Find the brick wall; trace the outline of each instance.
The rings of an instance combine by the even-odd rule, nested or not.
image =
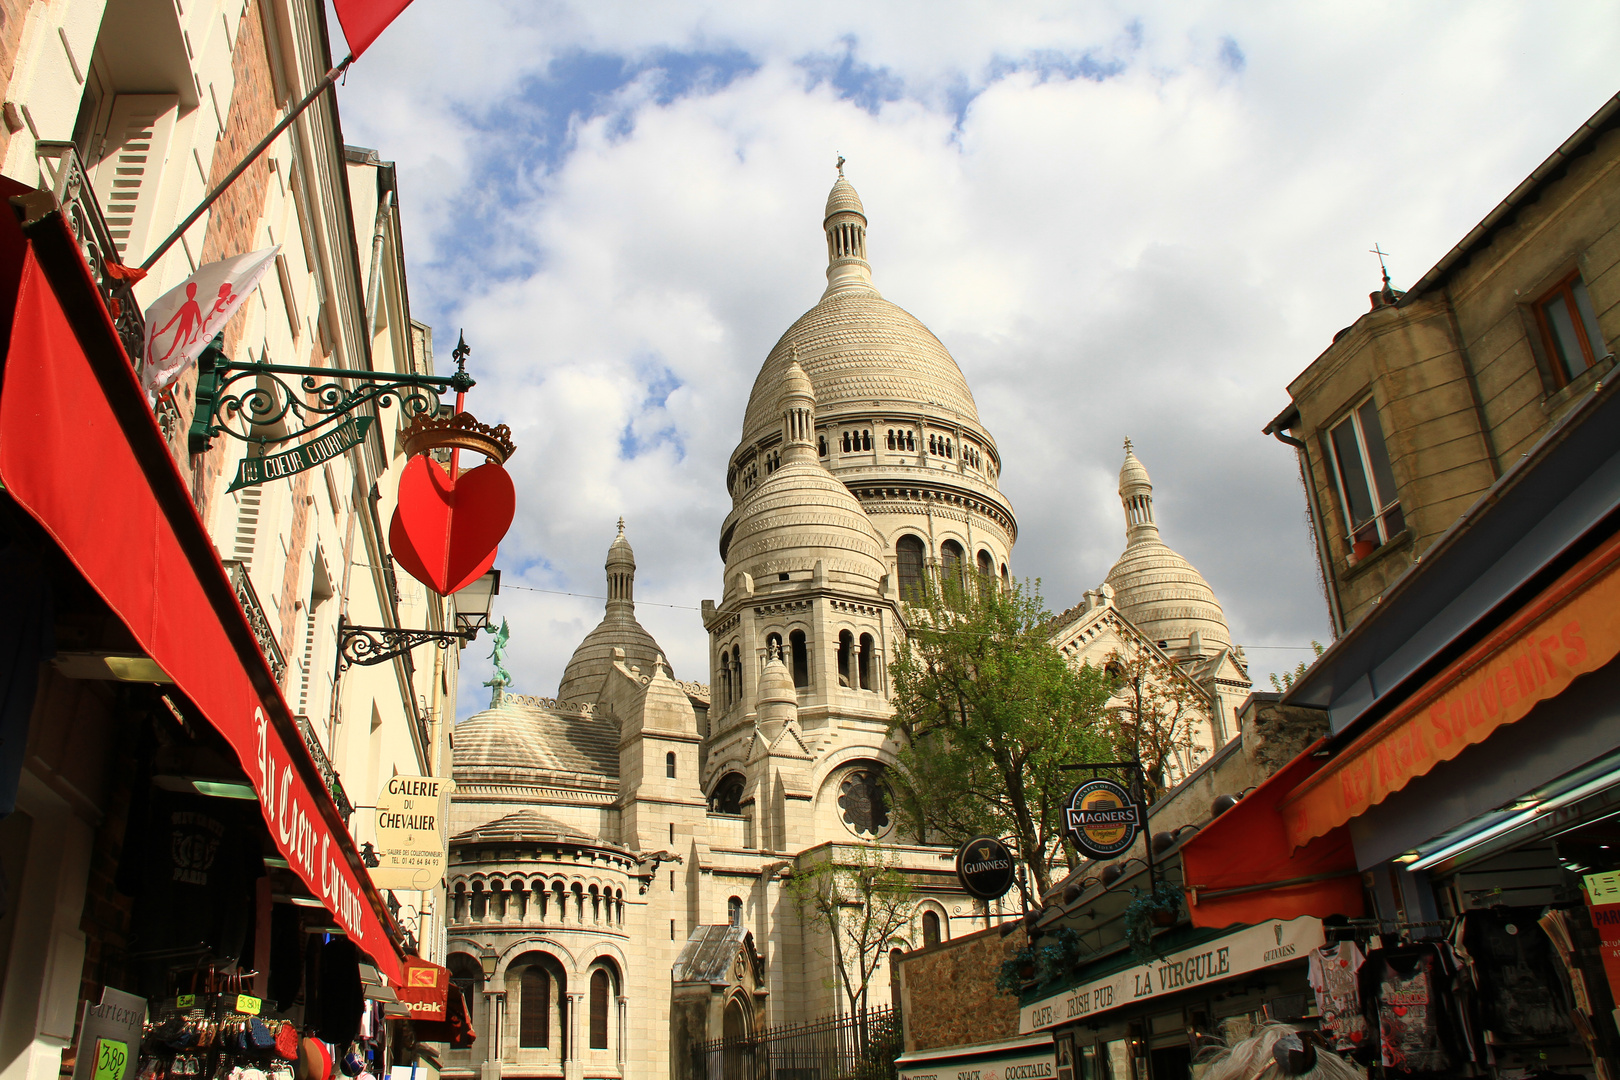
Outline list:
[[[13,74],[22,33],[31,7],[46,0],[0,0],[0,86],[9,86]],[[13,133],[6,124],[0,123],[0,160],[4,159]],[[17,119],[21,121],[20,113]]]
[[[239,27],[232,63],[234,83],[223,134],[215,148],[208,184],[212,191],[277,121],[277,111],[259,0],[251,0]],[[200,260],[202,264],[254,250],[271,178],[267,156],[256,160],[221,196],[212,208]],[[211,453],[191,458],[193,502],[207,521],[207,501],[223,465],[226,438],[220,438]],[[226,356],[238,359],[246,308],[246,304],[224,327]],[[175,391],[182,402],[189,405],[197,377],[190,372]]]
[[[899,961],[906,1051],[975,1044],[1017,1037],[1019,1000],[995,987],[1003,962],[1025,946],[1028,938],[1021,927],[1003,938],[999,927],[960,937],[933,947],[906,954]]]

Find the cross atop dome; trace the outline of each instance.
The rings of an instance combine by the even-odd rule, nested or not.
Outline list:
[[[839,179],[844,177],[843,168],[846,160],[840,153],[836,160],[836,167]]]

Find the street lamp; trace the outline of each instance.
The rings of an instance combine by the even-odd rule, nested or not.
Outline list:
[[[444,650],[454,643],[471,643],[480,631],[490,627],[489,612],[493,598],[499,591],[500,571],[493,569],[453,595],[455,629],[416,629],[351,625],[341,615],[338,630],[338,673],[354,665],[369,666],[383,663],[410,651],[419,645],[431,642]]]
[[[454,606],[456,623],[459,629],[475,634],[478,630],[490,628],[489,614],[494,596],[499,594],[500,574],[499,569],[494,568],[452,596]]]

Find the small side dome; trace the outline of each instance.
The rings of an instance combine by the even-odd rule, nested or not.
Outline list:
[[[783,373],[779,392],[784,402],[805,399],[814,402],[815,394],[813,384],[795,355]]]
[[[860,213],[864,218],[864,207],[856,190],[844,176],[841,171],[828,196],[824,217],[829,218],[840,212],[849,212]]]
[[[566,666],[557,694],[560,700],[575,703],[595,703],[614,663],[613,649],[623,649],[626,663],[648,673],[660,666],[673,677],[659,645],[635,618],[633,595],[635,564],[633,551],[624,532],[624,523],[621,517],[618,534],[610,546],[605,565],[608,597],[603,620],[582,641]]]
[[[758,701],[760,705],[784,702],[797,703],[797,695],[791,676],[779,651],[772,655],[762,670],[758,686]]]

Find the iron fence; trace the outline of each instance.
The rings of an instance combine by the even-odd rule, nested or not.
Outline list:
[[[779,1025],[747,1035],[712,1040],[694,1045],[693,1077],[697,1080],[895,1080],[895,1061],[904,1048],[900,1017],[889,1007],[800,1024]]]

